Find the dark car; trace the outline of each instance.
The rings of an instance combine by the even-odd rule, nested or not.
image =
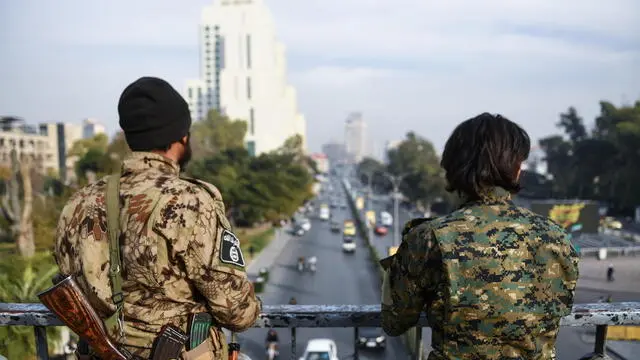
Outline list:
[[[330,225],[332,233],[333,232],[340,232],[341,228],[341,224],[336,221],[332,221]]]
[[[299,236],[303,236],[305,233],[306,232],[304,228],[300,224],[296,224],[291,230],[291,233],[294,235]]]
[[[381,328],[359,328],[359,332],[358,345],[361,348],[373,349],[380,350],[384,350],[386,347],[386,338]]]

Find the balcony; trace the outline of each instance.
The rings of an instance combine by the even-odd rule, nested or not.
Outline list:
[[[357,344],[359,338],[358,333],[358,327],[380,327],[380,305],[277,305],[275,306],[265,306],[264,311],[253,326],[257,328],[289,328],[291,333],[291,359],[297,359],[296,348],[296,328],[354,328],[354,351],[351,358],[358,360],[359,356]],[[584,327],[595,327],[596,335],[594,353],[604,355],[606,351],[606,333],[609,325],[640,325],[640,302],[628,302],[624,303],[575,304],[572,314],[562,319],[561,326]],[[37,357],[40,360],[48,359],[48,352],[45,327],[50,326],[62,326],[60,320],[41,304],[30,304],[0,303],[0,326],[33,326],[36,341]],[[420,321],[420,325],[428,327],[424,314]],[[412,358],[420,359],[419,354],[415,353]],[[415,348],[419,348],[421,341],[417,341]],[[421,339],[419,327],[417,339]]]

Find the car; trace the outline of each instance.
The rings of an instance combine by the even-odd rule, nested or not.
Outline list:
[[[343,230],[343,235],[348,236],[355,236],[356,234],[356,230],[355,226],[345,226]]]
[[[356,245],[355,240],[353,237],[344,237],[343,239],[342,248],[343,252],[353,253],[356,249]]]
[[[325,204],[324,204],[320,207],[319,218],[322,220],[329,220],[330,216],[330,211],[327,205]]]
[[[303,236],[306,232],[303,227],[299,224],[297,224],[292,228],[291,233],[297,236]]]
[[[310,339],[305,350],[302,357],[299,358],[299,360],[339,360],[338,356],[337,345],[333,340],[324,338],[317,339]]]
[[[385,235],[388,233],[388,229],[386,226],[378,224],[375,228],[375,233],[378,235]]]
[[[332,221],[330,224],[332,233],[333,232],[339,232],[340,230],[340,224],[336,221]]]
[[[300,220],[299,224],[305,231],[309,231],[311,228],[311,223],[309,219],[305,218],[304,218]]]
[[[380,217],[381,225],[389,227],[393,225],[393,219],[392,215],[389,212],[383,211],[380,213]]]
[[[357,345],[361,348],[380,350],[384,350],[386,347],[386,338],[381,328],[359,328],[359,335]]]

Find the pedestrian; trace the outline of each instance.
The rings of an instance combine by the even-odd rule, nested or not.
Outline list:
[[[614,276],[613,278],[614,272],[614,267],[612,263],[610,263],[607,270],[607,280],[610,282],[614,281]]]
[[[203,181],[178,176],[191,157],[190,137],[191,117],[187,103],[170,84],[158,78],[142,77],[131,84],[123,91],[118,104],[119,122],[132,153],[123,162],[119,172],[84,187],[72,196],[61,213],[56,235],[55,258],[62,274],[77,276],[79,285],[92,306],[106,322],[124,319],[124,323],[114,322],[115,328],[109,327],[111,337],[118,346],[141,358],[149,358],[156,338],[162,327],[170,324],[186,330],[192,314],[207,313],[212,317],[211,329],[201,344],[184,350],[180,358],[192,358],[196,352],[202,360],[227,359],[227,345],[221,327],[243,332],[252,325],[261,311],[261,304],[245,272],[245,263],[238,239],[232,230],[225,214],[222,196],[216,187]],[[119,256],[110,257],[110,248],[121,249]]]
[[[446,173],[447,190],[459,194],[462,201],[458,209],[441,217],[420,219],[410,222],[403,232],[402,242],[395,254],[381,261],[384,270],[382,294],[382,327],[389,336],[398,336],[416,325],[422,311],[426,311],[432,331],[432,350],[430,359],[555,359],[555,343],[561,318],[571,313],[578,276],[578,256],[564,228],[549,219],[512,203],[512,195],[519,191],[520,168],[530,152],[530,139],[526,132],[516,124],[501,116],[485,113],[459,124],[446,143],[441,164]]]
[[[250,257],[250,259],[253,259],[254,257],[255,248],[254,248],[253,244],[250,244],[248,249]]]

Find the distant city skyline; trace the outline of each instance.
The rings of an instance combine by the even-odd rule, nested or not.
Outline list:
[[[573,105],[590,126],[599,111],[599,100],[608,100],[618,105],[640,99],[640,3],[636,0],[613,0],[606,5],[589,0],[517,2],[485,2],[454,0],[443,2],[339,0],[309,1],[265,0],[271,10],[279,40],[287,45],[287,74],[298,95],[298,106],[307,119],[310,151],[318,151],[324,142],[342,136],[344,117],[355,108],[367,115],[368,137],[379,148],[388,140],[398,139],[411,130],[433,142],[439,153],[456,124],[485,111],[501,114],[524,126],[534,140],[560,132],[555,126],[561,112]],[[49,2],[25,0],[0,2],[0,47],[4,50],[0,62],[0,110],[2,114],[20,116],[31,122],[57,122],[92,117],[103,120],[109,135],[118,130],[117,101],[124,87],[141,76],[160,76],[182,91],[185,79],[199,77],[199,20],[202,7],[214,4],[212,0],[192,0],[188,2],[153,0],[95,2],[76,0]]]

